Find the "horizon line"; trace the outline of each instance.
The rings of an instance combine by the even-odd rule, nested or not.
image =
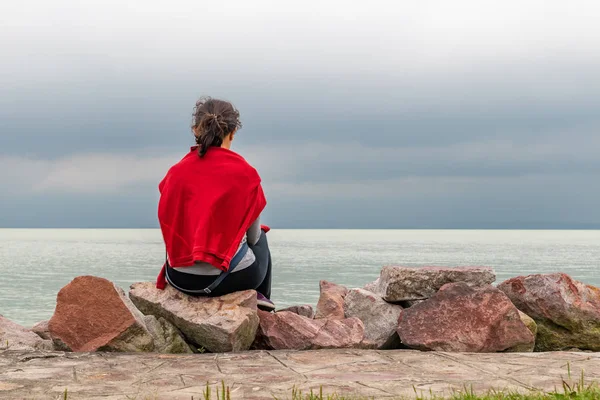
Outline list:
[[[537,227],[527,226],[519,227],[515,226],[495,227],[282,227],[270,226],[271,230],[363,230],[453,230],[537,230],[541,231],[548,230],[600,230],[600,225],[591,224],[590,226],[555,226]],[[0,230],[160,230],[160,227],[96,227],[92,226],[84,227],[71,227],[67,226],[59,227],[22,227],[15,226],[11,227],[0,227]]]

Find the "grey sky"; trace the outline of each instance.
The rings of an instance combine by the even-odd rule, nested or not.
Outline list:
[[[367,3],[335,1],[304,2],[258,1],[34,1],[0,3],[0,184],[4,188],[0,209],[0,226],[156,226],[156,187],[169,165],[177,161],[192,143],[188,124],[195,99],[203,94],[230,99],[240,110],[244,126],[233,145],[261,172],[269,203],[265,222],[281,227],[600,227],[600,113],[600,7],[595,1],[371,1]]]

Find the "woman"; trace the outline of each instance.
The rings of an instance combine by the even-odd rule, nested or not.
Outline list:
[[[230,150],[231,144],[241,125],[238,112],[230,102],[209,98],[202,98],[195,104],[192,128],[197,144],[182,160],[171,168],[159,186],[160,196],[158,216],[167,252],[167,259],[157,280],[157,288],[164,289],[167,282],[181,292],[192,295],[219,296],[237,291],[252,289],[257,290],[259,308],[272,311],[275,305],[269,300],[271,289],[271,258],[266,236],[269,227],[260,225],[260,215],[266,205],[266,201],[258,172],[238,154]]]

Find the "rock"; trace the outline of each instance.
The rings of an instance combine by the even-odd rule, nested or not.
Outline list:
[[[483,287],[492,283],[495,281],[495,274],[492,268],[484,267],[459,267],[455,268],[441,267],[416,267],[386,266],[382,269],[377,288],[373,290],[382,296],[387,302],[397,302],[426,299],[432,296],[444,285],[450,283],[463,282],[472,287]]]
[[[273,314],[259,310],[260,323],[254,348],[259,349],[268,349],[281,350],[288,349],[299,350],[345,348],[360,348],[364,335],[364,326],[358,318],[351,318],[339,320],[315,319],[310,319],[292,312],[284,311]]]
[[[374,281],[367,284],[362,288],[365,290],[373,293],[377,293],[380,282],[379,278]]]
[[[364,324],[357,318],[348,318],[341,320],[320,320],[324,322],[317,334],[311,341],[312,342],[311,349],[323,349],[346,348],[362,348],[364,337]]]
[[[476,289],[463,282],[444,285],[440,290],[428,300],[402,311],[399,320],[398,333],[403,344],[413,349],[455,352],[498,352],[521,346],[532,345],[536,339],[522,321],[516,308],[505,294],[492,286]]]
[[[145,324],[154,340],[155,352],[175,354],[184,353],[193,353],[192,349],[185,341],[178,329],[173,325],[161,317],[157,318],[152,315],[146,315],[144,319]]]
[[[351,289],[346,296],[344,304],[345,314],[347,318],[355,317],[361,320],[364,325],[364,342],[367,347],[372,347],[380,349],[387,349],[396,348],[401,344],[397,333],[398,319],[402,310],[401,306],[388,303],[382,299],[379,295],[362,289]]]
[[[511,300],[517,308],[535,320],[537,327],[536,351],[553,351],[564,350],[575,347],[584,350],[600,351],[600,288],[585,284],[575,280],[562,272],[552,274],[541,274],[517,277],[503,282],[498,286]]]
[[[45,320],[47,321],[41,321],[35,324],[31,329],[36,334],[43,339],[47,340],[51,340],[48,324],[49,321]]]
[[[537,325],[534,320],[527,315],[520,311],[519,312],[519,316],[521,320],[529,330],[532,334],[535,339],[537,332]],[[522,345],[518,345],[512,348],[506,350],[506,352],[533,352],[535,347],[535,342]]]
[[[295,306],[290,307],[280,310],[276,311],[278,312],[287,311],[312,319],[314,318],[314,312],[312,306],[308,305],[297,305]]]
[[[537,325],[535,321],[530,317],[526,314],[520,311],[519,310],[519,315],[521,319],[533,335],[535,337],[537,334]]]
[[[48,324],[50,335],[58,348],[79,352],[98,351],[114,351],[131,352],[154,351],[154,341],[143,320],[143,316],[135,307],[127,297],[123,290],[104,278],[89,276],[81,276],[76,278],[60,290],[57,297],[57,303],[55,311]]]
[[[314,319],[336,319],[340,320],[345,318],[344,313],[344,298],[349,290],[346,287],[326,281],[320,281],[320,298],[319,298]]]
[[[0,315],[0,351],[5,350],[53,350],[52,342],[48,340],[44,340],[34,332]]]
[[[132,284],[129,294],[132,301],[144,314],[163,318],[173,324],[183,333],[187,342],[211,352],[223,352],[248,350],[254,341],[259,322],[257,311],[257,296],[254,290],[233,293],[220,297],[196,297],[187,295],[180,292],[168,285],[164,290],[157,289],[152,281]]]

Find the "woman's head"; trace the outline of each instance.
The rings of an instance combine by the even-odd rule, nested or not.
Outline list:
[[[197,101],[194,108],[192,124],[192,130],[195,136],[198,147],[199,156],[203,157],[211,146],[220,147],[224,144],[228,145],[232,139],[236,131],[241,127],[241,123],[239,119],[239,113],[232,104],[226,101],[215,99],[208,97],[203,97]]]

